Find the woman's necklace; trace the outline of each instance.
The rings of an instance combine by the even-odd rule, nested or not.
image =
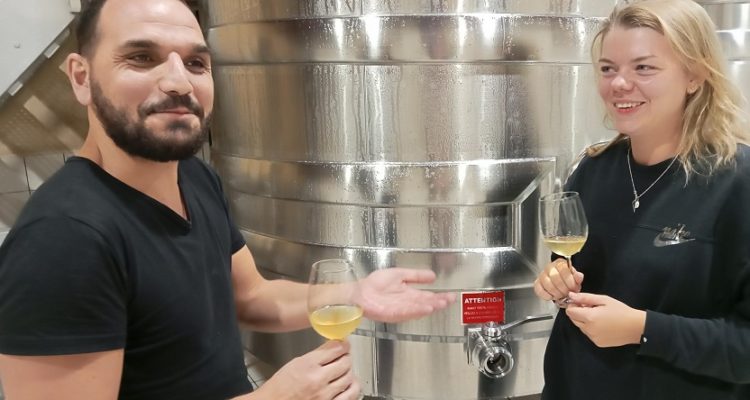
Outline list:
[[[627,160],[628,169],[632,186],[634,198],[632,202],[633,213],[639,208],[640,204],[639,199],[647,192],[662,178],[675,162],[678,156],[675,156],[666,168],[662,172],[644,191],[639,194],[636,189],[633,177],[630,159],[632,149],[629,147],[628,151]]]

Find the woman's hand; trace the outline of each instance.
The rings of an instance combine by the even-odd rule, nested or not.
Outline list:
[[[581,285],[584,275],[573,267],[568,267],[567,261],[563,258],[558,258],[547,265],[542,273],[540,273],[534,283],[534,291],[539,298],[546,300],[557,300],[565,298],[572,292],[579,292],[581,289]]]
[[[571,303],[565,312],[572,322],[598,347],[613,347],[639,343],[645,327],[646,312],[632,308],[621,302],[609,296],[586,293],[570,293]]]

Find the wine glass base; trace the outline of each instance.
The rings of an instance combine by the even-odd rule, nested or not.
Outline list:
[[[566,297],[559,299],[557,299],[553,300],[554,304],[559,308],[566,308],[573,302],[570,298],[566,296]]]

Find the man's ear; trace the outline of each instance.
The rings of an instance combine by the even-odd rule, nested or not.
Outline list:
[[[71,53],[66,60],[66,71],[74,93],[79,103],[85,106],[89,105],[91,101],[90,74],[90,65],[87,59],[81,55],[76,53]]]

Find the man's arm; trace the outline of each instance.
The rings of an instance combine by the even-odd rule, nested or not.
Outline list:
[[[253,330],[267,332],[282,332],[302,329],[309,326],[306,303],[307,299],[307,284],[298,283],[285,280],[267,280],[260,275],[253,258],[246,245],[232,255],[232,278],[235,301],[239,321]]]
[[[124,350],[119,350],[82,354],[51,356],[20,356],[0,355],[0,378],[6,398],[14,400],[46,400],[50,399],[63,400],[115,400],[118,396],[122,371]]]
[[[256,330],[270,332],[276,332],[300,329],[309,326],[306,306],[307,284],[296,283],[284,280],[265,280],[258,272],[252,256],[248,248],[244,246],[232,256],[232,276],[235,300],[239,320]],[[456,299],[453,293],[439,293],[413,288],[414,284],[431,284],[436,278],[433,271],[401,268],[388,268],[375,271],[359,281],[359,287],[352,300],[363,309],[365,317],[380,322],[396,323],[423,317],[445,308]]]

